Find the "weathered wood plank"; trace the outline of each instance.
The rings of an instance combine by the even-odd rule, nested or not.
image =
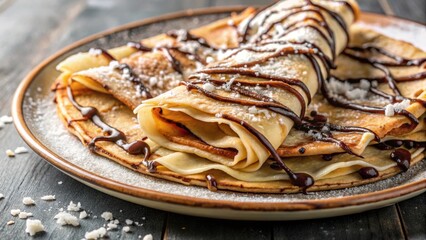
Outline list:
[[[272,224],[267,222],[260,222],[234,221],[192,217],[176,214],[169,214],[166,231],[165,230],[164,239],[189,239],[211,240],[234,239],[254,240],[271,239],[272,237],[271,232],[272,228]]]
[[[390,207],[358,214],[332,218],[304,221],[278,222],[274,224],[274,232],[273,239],[401,239],[404,237],[402,229],[398,218],[398,214],[395,207]]]
[[[409,200],[398,203],[398,208],[406,236],[409,239],[426,239],[426,193],[419,196]]]

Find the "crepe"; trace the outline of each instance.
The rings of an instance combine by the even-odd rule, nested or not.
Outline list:
[[[145,100],[136,110],[141,128],[149,139],[166,148],[176,151],[191,153],[230,168],[245,172],[258,171],[274,150],[280,146],[295,123],[300,125],[305,112],[306,106],[318,89],[322,78],[326,78],[335,56],[345,48],[347,42],[346,29],[354,20],[356,16],[350,5],[337,4],[329,1],[317,1],[318,5],[301,1],[283,1],[261,11],[242,25],[242,38],[247,40],[244,45],[232,51],[223,59],[210,64],[190,77],[184,84],[152,99]]]
[[[172,167],[173,171],[161,165],[157,165],[156,171],[151,173],[148,167],[142,164],[143,156],[129,154],[113,143],[104,141],[96,144],[95,152],[120,164],[140,173],[188,185],[195,185],[208,187],[212,190],[222,189],[245,192],[270,193],[285,193],[300,192],[300,188],[293,185],[287,180],[287,175],[269,167],[274,161],[267,161],[260,171],[248,173],[217,170],[212,165],[220,166],[212,162],[187,153],[176,152],[165,149],[149,141],[152,151],[151,160],[162,161],[164,165],[175,163]],[[317,191],[352,187],[383,179],[398,174],[401,170],[389,157],[391,150],[380,150],[369,146],[364,153],[364,160],[348,154],[341,154],[335,157],[330,161],[324,161],[321,156],[284,158],[284,160],[288,166],[297,170],[309,172],[315,177],[316,182],[308,191]],[[86,88],[74,92],[75,98],[79,103],[96,107],[100,113],[105,122],[121,131],[126,135],[129,142],[144,138],[144,136],[131,110],[109,95],[93,91]],[[56,92],[58,112],[66,127],[85,144],[89,144],[91,140],[100,134],[99,128],[90,121],[74,122],[68,126],[68,121],[81,117],[80,113],[70,102],[65,89],[60,89]],[[379,170],[379,176],[365,180],[357,173],[361,168],[371,166]],[[411,166],[424,159],[424,148],[419,149],[411,149],[412,155]],[[211,169],[198,173],[194,173],[194,168],[204,163]],[[213,180],[208,180],[206,176],[213,176]],[[184,173],[179,173],[179,167]]]
[[[56,92],[58,107],[58,113],[70,131],[77,136],[94,151],[136,171],[185,184],[208,186],[211,190],[220,189],[225,189],[248,192],[296,192],[304,189],[293,184],[282,170],[276,170],[276,162],[267,158],[257,171],[242,171],[245,169],[236,169],[188,153],[172,151],[160,146],[150,139],[146,139],[146,134],[142,132],[131,111],[139,100],[131,101],[132,97],[119,97],[125,89],[135,92],[137,89],[133,86],[122,88],[123,79],[116,81],[108,77],[99,78],[102,67],[89,70],[82,68],[78,69],[84,71],[71,75],[72,71],[64,71],[59,80],[59,86]],[[323,161],[320,150],[313,157],[292,157],[283,159],[286,165],[295,172],[301,172],[311,175],[315,180],[315,184],[308,189],[312,191],[343,188],[379,180],[393,175],[401,171],[401,167],[388,156],[395,150],[382,150],[371,147],[365,147],[361,154],[363,158],[347,154],[339,154],[334,156],[331,161]],[[72,77],[78,75],[85,76],[92,74],[88,79],[102,87],[103,91],[88,84],[82,85],[74,81],[70,87],[75,100],[80,106],[91,106],[98,110],[98,114],[105,123],[122,132],[126,136],[125,143],[133,143],[142,140],[149,145],[152,154],[130,154],[114,142],[106,141],[97,141],[91,145],[94,139],[100,136],[108,136],[110,133],[102,133],[99,127],[90,120],[78,121],[82,117],[81,112],[72,103],[65,87]],[[147,62],[160,59],[159,55],[139,52],[119,61],[131,65],[130,69],[139,68],[143,69],[150,66]],[[426,142],[424,125],[418,124],[414,130],[405,131],[404,136],[393,136],[387,132],[384,140],[399,139],[412,140],[418,142]],[[424,158],[424,146],[420,144],[408,149],[411,154],[411,166]],[[364,167],[374,168],[378,175],[364,180],[358,172]],[[360,30],[357,37],[362,39],[372,35],[366,42],[371,42],[379,35],[365,30]],[[158,91],[155,95],[164,91],[173,86],[169,85],[162,90],[156,86],[146,86],[150,92]],[[320,144],[308,135],[307,150],[310,142],[313,149]],[[311,105],[322,100],[314,97]],[[341,67],[342,58],[338,58],[337,65]],[[190,75],[196,68],[191,68],[186,75]],[[357,31],[351,31],[352,41]],[[215,50],[210,54],[214,59],[217,51]],[[333,153],[341,152],[341,148],[337,148]],[[102,59],[104,55],[99,55],[97,59]],[[287,137],[292,137],[293,129]],[[350,66],[358,64],[352,61]],[[189,65],[184,64],[183,71]],[[412,45],[403,47],[411,49]],[[391,44],[402,44],[396,41]],[[397,126],[393,129],[404,129]],[[137,60],[146,59],[141,63]],[[139,96],[141,101],[145,96]],[[364,75],[367,79],[371,75]],[[152,75],[159,74],[153,71]]]
[[[363,127],[371,130],[380,138],[396,138],[409,132],[414,132],[424,128],[424,120],[425,106],[420,103],[413,101],[404,108],[419,122],[413,125],[409,118],[402,116],[386,116],[382,113],[377,114],[355,110],[348,108],[337,107],[327,101],[322,94],[317,94],[308,108],[308,112],[318,112],[327,119],[329,123],[341,126],[350,126]],[[360,104],[383,107],[391,103],[387,99],[373,94],[372,89],[382,91],[387,94],[394,95],[388,85],[384,80],[384,73],[367,63],[359,61],[343,54],[337,58],[337,68],[331,72],[337,78],[344,81],[331,80],[333,84],[332,90],[344,98],[348,96],[353,98],[350,100]],[[355,25],[351,29],[351,39],[350,46],[376,46],[385,51],[401,58],[412,59],[426,59],[426,53],[408,43],[389,38],[371,30]],[[293,156],[327,154],[345,151],[336,144],[316,141],[303,132],[293,128],[288,137],[279,149],[280,155],[285,156]],[[392,66],[388,67],[394,78],[399,79],[397,85],[404,97],[426,101],[426,78],[424,64],[418,64],[418,66]],[[374,136],[369,133],[355,132],[344,133],[335,132],[333,137],[342,141],[351,148],[354,153],[361,154],[368,145],[375,143]],[[384,61],[396,62],[377,52],[372,52],[370,57]],[[356,78],[370,80],[362,82],[367,86],[362,89],[359,84],[348,84]],[[407,76],[417,76],[417,80],[407,81]],[[303,147],[305,151],[302,153],[298,150]],[[377,87],[372,87],[371,84],[377,84]]]

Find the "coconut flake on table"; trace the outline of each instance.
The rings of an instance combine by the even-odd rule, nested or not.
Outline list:
[[[28,150],[24,147],[17,147],[14,152],[17,154],[28,153]]]
[[[88,215],[86,211],[82,211],[81,213],[80,211],[79,218],[82,219],[87,218]]]
[[[78,218],[69,213],[65,212],[61,212],[53,216],[55,217],[53,218],[58,220],[56,222],[62,226],[67,225],[77,226],[80,225],[79,222]]]
[[[15,221],[11,220],[12,221],[8,221],[7,224],[7,225],[11,225],[15,223]]]
[[[0,200],[4,198],[4,195],[0,193]]]
[[[118,227],[118,225],[113,221],[109,222],[107,225],[107,229],[108,231],[117,229]]]
[[[55,195],[46,195],[42,197],[41,196],[41,200],[47,201],[51,201],[56,200]]]
[[[133,221],[129,219],[125,219],[125,223],[128,225],[132,225],[133,223]]]
[[[401,102],[396,103],[392,104],[389,104],[385,106],[385,116],[390,117],[395,115],[395,113],[401,112],[401,111],[410,106],[410,100],[406,99]]]
[[[18,216],[21,211],[19,210],[21,209],[12,209],[10,212],[12,216]]]
[[[35,205],[35,201],[30,197],[24,197],[22,201],[24,205],[28,205],[27,206],[31,205]]]
[[[60,181],[59,180],[58,185],[60,185],[64,182]]]
[[[6,155],[9,157],[15,157],[15,153],[10,149],[9,149],[5,151]]]
[[[88,232],[85,233],[85,238],[88,239],[98,239],[102,238],[106,236],[107,231],[105,227],[101,227],[101,228]]]
[[[113,220],[113,214],[110,212],[103,212],[101,215],[101,217],[105,219],[106,221]]]
[[[122,230],[124,230],[122,231],[128,233],[131,232],[131,228],[128,226],[124,226]]]
[[[29,217],[33,216],[33,214],[29,212],[20,212],[18,216],[20,219],[27,219]]]
[[[3,124],[8,124],[13,123],[13,118],[10,116],[4,115],[0,117],[0,122],[5,123]]]
[[[148,234],[144,236],[143,239],[144,240],[153,240],[153,238],[152,234]]]
[[[45,230],[43,225],[40,220],[34,219],[35,220],[27,219],[26,222],[26,228],[25,232],[28,233],[29,233],[30,236],[34,236],[35,234],[39,232],[43,232]]]
[[[74,201],[70,201],[69,205],[67,206],[67,210],[70,211],[72,211],[77,212],[81,210],[81,203],[79,202],[76,204],[72,202]]]

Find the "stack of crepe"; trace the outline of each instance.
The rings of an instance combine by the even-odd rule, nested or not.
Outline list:
[[[358,6],[354,1],[296,0],[284,0],[258,10],[250,8],[239,14],[190,31],[178,30],[108,50],[95,49],[69,57],[57,66],[61,74],[55,84],[58,113],[70,131],[93,151],[141,173],[190,185],[207,186],[210,190],[224,189],[248,192],[290,192],[327,190],[355,186],[383,179],[404,171],[423,159],[426,139],[425,105],[426,95],[425,52],[408,43],[387,37],[353,24],[359,14]]]

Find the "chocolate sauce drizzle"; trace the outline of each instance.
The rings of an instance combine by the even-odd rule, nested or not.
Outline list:
[[[408,170],[410,166],[411,157],[411,153],[407,150],[400,148],[395,150],[390,154],[390,158],[397,163],[397,166],[404,172]]]
[[[394,77],[390,72],[389,67],[399,67],[420,66],[426,62],[426,58],[414,59],[408,59],[393,55],[384,49],[367,44],[360,47],[348,47],[343,53],[344,55],[361,62],[369,64],[373,67],[381,71],[385,74],[385,77],[379,80],[387,82],[394,94],[394,95],[388,94],[373,87],[370,88],[370,92],[391,102],[394,103],[400,102],[407,99],[413,102],[419,103],[426,107],[426,101],[418,99],[411,99],[403,96],[397,85],[397,81],[401,80]],[[332,105],[340,107],[349,108],[362,111],[381,114],[385,114],[385,108],[358,104],[356,103],[350,102],[340,97],[332,96],[327,87],[323,87],[321,91],[323,95]],[[367,52],[376,52],[394,60],[392,61],[385,61],[363,56],[361,54]],[[395,112],[395,114],[407,117],[413,125],[417,125],[419,122],[416,116],[405,110]],[[422,72],[408,77],[409,78],[414,78],[408,80],[418,80],[417,77],[425,75],[426,77],[426,72]],[[360,78],[358,79],[353,79],[347,82],[356,82],[367,78]],[[366,79],[371,81],[376,79]],[[337,79],[341,81],[347,81],[345,80]]]
[[[375,168],[371,167],[364,167],[360,169],[359,168],[358,172],[360,176],[364,179],[368,179],[378,177],[379,175],[379,173]]]
[[[151,153],[149,145],[143,141],[139,140],[134,141],[129,143],[127,142],[125,134],[119,130],[109,125],[102,120],[97,109],[95,107],[87,106],[82,106],[78,104],[74,97],[70,84],[66,87],[67,95],[70,101],[75,108],[81,112],[82,118],[80,119],[70,121],[69,124],[73,121],[83,121],[90,120],[103,131],[107,135],[94,137],[88,144],[89,149],[93,152],[96,148],[95,143],[99,141],[104,141],[113,142],[128,153],[134,155],[138,155],[143,154],[144,156],[143,162],[148,162],[148,159]]]
[[[314,184],[314,180],[313,177],[306,173],[296,173],[286,166],[286,165],[282,160],[278,153],[266,137],[249,124],[247,122],[226,114],[222,114],[222,118],[232,121],[239,124],[249,131],[253,135],[262,143],[264,147],[266,147],[275,161],[279,166],[283,170],[287,173],[292,184],[296,186],[301,187],[303,192],[306,193],[307,188],[308,188]]]
[[[207,188],[211,191],[217,191],[218,189],[218,185],[216,180],[213,175],[209,174],[206,175],[206,180]]]

